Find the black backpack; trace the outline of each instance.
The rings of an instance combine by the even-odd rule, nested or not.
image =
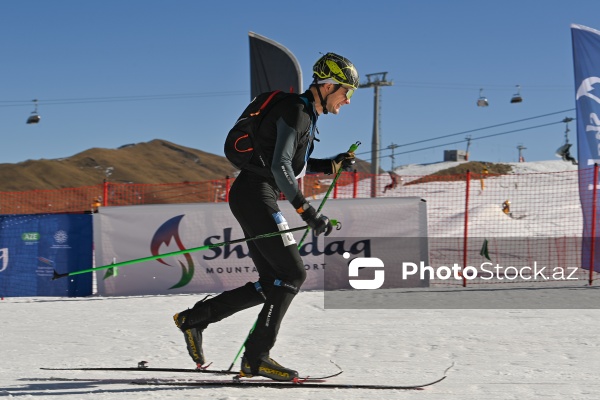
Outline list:
[[[259,95],[249,104],[228,134],[224,146],[224,152],[227,159],[237,168],[250,170],[264,176],[270,176],[270,160],[266,159],[255,136],[266,113],[278,102],[289,94],[276,89],[276,91],[263,93]]]

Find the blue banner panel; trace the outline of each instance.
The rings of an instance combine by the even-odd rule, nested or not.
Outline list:
[[[596,194],[596,203],[594,207],[594,194],[598,189],[598,182],[595,182],[592,168],[595,164],[600,163],[600,31],[580,25],[571,25],[576,99],[577,133],[579,168],[579,191],[583,214],[582,267],[588,269],[592,268],[600,273],[600,248],[596,247],[592,252],[592,244],[597,244],[595,238],[600,230],[600,224],[593,220],[594,213],[599,216],[598,210],[600,203]]]
[[[92,294],[92,274],[84,274],[52,281],[53,272],[56,268],[58,273],[71,272],[91,268],[93,260],[93,234],[91,214],[31,214],[29,215],[0,215],[0,296],[5,297],[43,296],[72,297],[87,296]]]

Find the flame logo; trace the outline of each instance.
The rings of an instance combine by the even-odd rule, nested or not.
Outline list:
[[[158,228],[153,237],[150,245],[152,255],[159,255],[160,248],[163,244],[168,246],[173,239],[180,250],[186,250],[186,249],[181,240],[179,232],[179,225],[184,215],[180,215],[175,217],[174,217],[164,223]],[[192,279],[194,275],[194,264],[192,258],[189,253],[185,253],[184,256],[187,263],[187,267],[180,259],[178,261],[182,271],[182,275],[179,282],[168,289],[173,289],[182,287],[188,284]],[[172,266],[158,257],[157,261],[168,266]]]

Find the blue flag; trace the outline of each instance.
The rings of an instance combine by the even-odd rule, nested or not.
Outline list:
[[[571,24],[576,98],[577,135],[579,166],[579,191],[583,214],[583,220],[582,267],[587,269],[593,266],[594,271],[600,272],[600,242],[595,243],[593,261],[592,256],[591,245],[600,230],[600,224],[596,221],[594,232],[593,216],[594,212],[594,192],[598,190],[598,182],[594,182],[594,167],[596,163],[600,164],[600,31],[588,27]],[[600,204],[600,197],[597,192],[595,207],[597,211]],[[596,220],[600,217],[600,212],[596,211]]]

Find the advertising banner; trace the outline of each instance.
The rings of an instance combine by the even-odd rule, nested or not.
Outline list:
[[[594,192],[598,190],[598,182],[594,182],[593,174],[589,172],[591,167],[600,162],[600,88],[600,36],[600,31],[580,25],[571,25],[576,98],[577,136],[579,167],[579,191],[584,219],[582,258],[582,267],[588,269],[592,264],[595,271],[600,272],[600,249],[595,250],[594,260],[590,260],[590,248],[595,231],[592,233],[593,217],[597,212],[600,202],[596,203],[596,210],[593,210],[593,203]]]
[[[200,203],[192,204],[127,206],[123,207],[103,207],[94,217],[94,238],[96,254],[96,265],[101,266],[244,238],[241,229],[226,203]],[[108,270],[96,271],[99,294],[108,296],[183,293],[213,293],[235,288],[248,282],[257,280],[258,276],[245,243],[239,243],[120,267],[116,271]],[[383,198],[372,199],[330,200],[327,204],[329,209],[328,216],[340,220],[340,225],[325,241],[323,236],[315,237],[310,232],[300,250],[308,277],[301,289],[308,290],[324,288],[325,255],[347,253],[354,257],[365,256],[365,238],[386,237],[427,237],[427,223],[425,202],[419,198]],[[305,225],[286,200],[282,201],[280,207],[291,228]],[[294,232],[295,240],[299,242],[304,231]]]
[[[87,296],[92,294],[92,276],[82,274],[69,279],[52,280],[55,268],[59,273],[72,272],[93,267],[92,216],[88,214],[28,214],[24,215],[0,215],[0,295],[4,297],[32,296]]]

